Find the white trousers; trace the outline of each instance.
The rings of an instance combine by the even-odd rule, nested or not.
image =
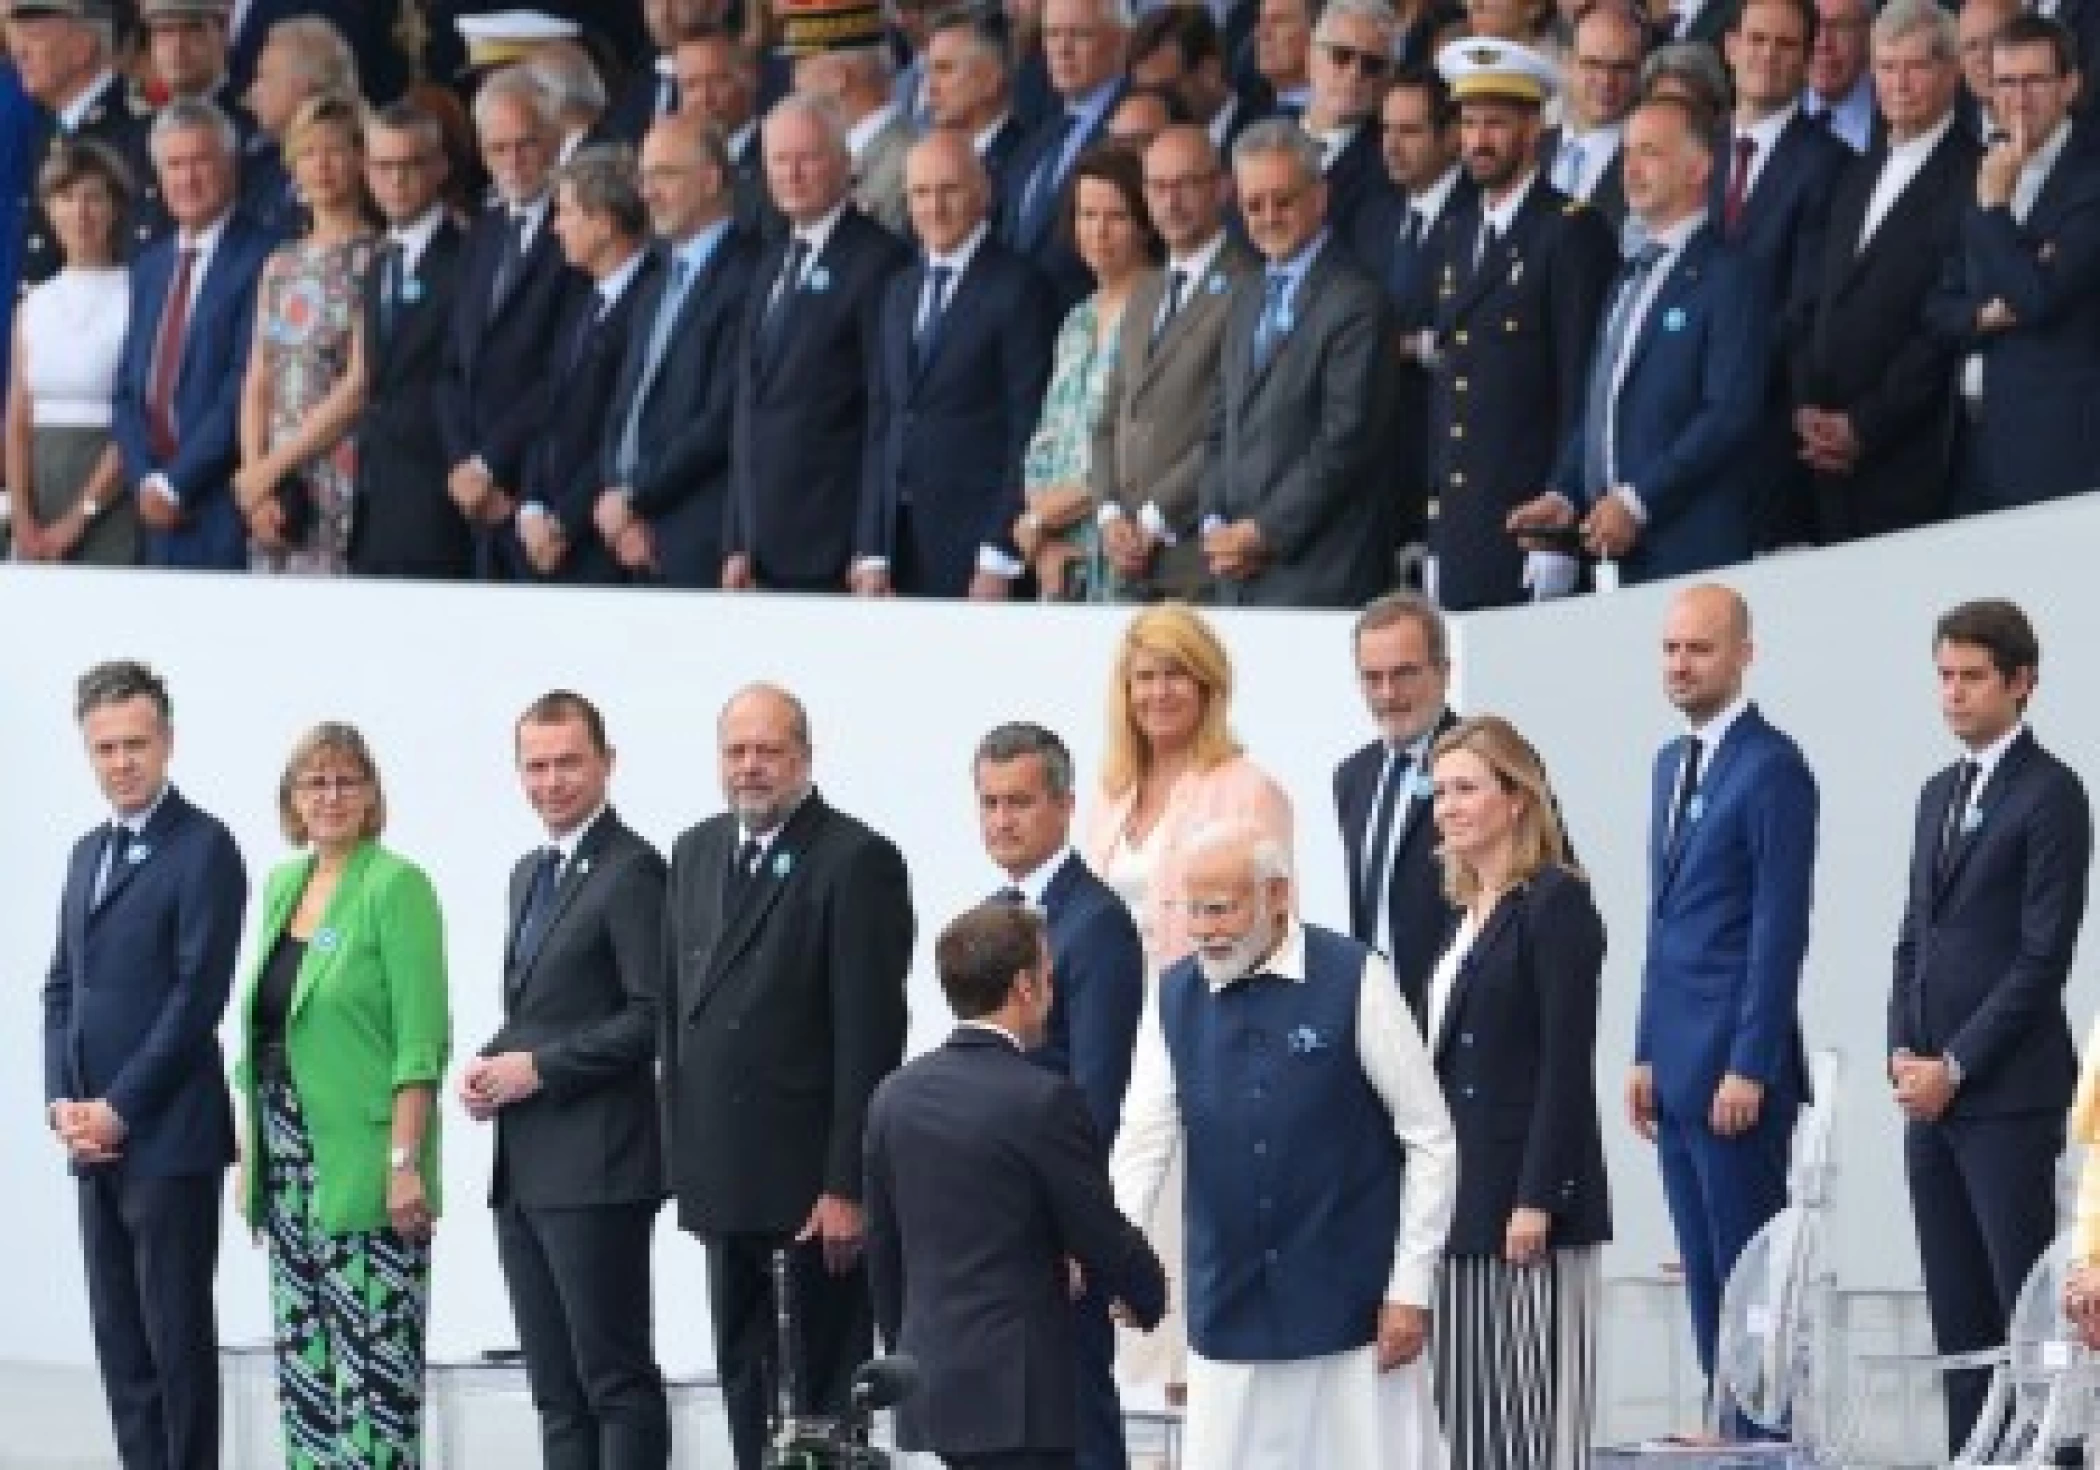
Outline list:
[[[1211,1361],[1191,1351],[1188,1361],[1188,1399],[1183,1460],[1184,1470],[1408,1470],[1443,1470],[1445,1456],[1433,1395],[1430,1356],[1426,1350],[1415,1362],[1381,1375],[1372,1346],[1332,1355],[1283,1363],[1234,1363]]]

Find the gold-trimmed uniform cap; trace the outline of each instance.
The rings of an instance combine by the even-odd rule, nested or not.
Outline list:
[[[466,46],[468,68],[490,68],[527,60],[539,46],[555,41],[576,40],[582,31],[575,22],[532,9],[514,9],[458,17],[455,24]]]
[[[230,0],[141,0],[138,9],[140,24],[150,28],[155,21],[168,20],[217,19],[223,26],[230,17]]]
[[[775,8],[782,27],[779,51],[784,57],[795,58],[881,47],[887,44],[887,29],[881,0],[782,0]]]
[[[2,7],[6,19],[27,20],[45,17],[61,17],[84,21],[114,22],[116,18],[111,0],[13,0]]]
[[[1446,45],[1436,57],[1436,66],[1456,101],[1484,99],[1505,100],[1542,106],[1558,91],[1559,79],[1553,64],[1532,50],[1509,41],[1485,36],[1459,39]]]

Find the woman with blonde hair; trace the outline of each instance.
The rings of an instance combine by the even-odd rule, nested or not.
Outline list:
[[[1441,840],[1446,892],[1459,914],[1457,926],[1428,983],[1423,1027],[1458,1137],[1459,1189],[1436,1304],[1436,1384],[1452,1470],[1574,1470],[1588,1465],[1593,1422],[1595,1338],[1601,1291],[1599,1247],[1610,1238],[1610,1208],[1594,1080],[1596,1023],[1606,934],[1586,880],[1571,860],[1541,761],[1508,721],[1485,715],[1460,721],[1438,741],[1433,752],[1434,814]]]
[[[247,1103],[239,1208],[267,1246],[286,1464],[411,1469],[421,1463],[421,1412],[431,1239],[440,1205],[436,1090],[449,1050],[448,996],[440,910],[433,887],[419,867],[378,845],[386,810],[378,770],[363,736],[348,724],[323,723],[297,741],[279,784],[279,814],[286,838],[307,850],[276,868],[264,890],[254,972],[240,1008],[246,1036],[236,1074]]]
[[[1149,987],[1191,949],[1185,905],[1183,839],[1207,824],[1229,817],[1245,821],[1291,852],[1293,833],[1292,805],[1278,783],[1245,755],[1229,724],[1233,677],[1229,656],[1212,626],[1188,605],[1168,601],[1134,614],[1121,639],[1108,694],[1108,728],[1099,790],[1087,820],[1083,856],[1130,909],[1143,941]],[[1171,1398],[1185,1380],[1185,1342],[1178,1286],[1170,1295],[1170,1315],[1149,1338],[1125,1333],[1119,1358],[1127,1379],[1166,1382]],[[1181,1265],[1181,1175],[1177,1160],[1160,1194],[1151,1219],[1141,1222],[1173,1279]]]

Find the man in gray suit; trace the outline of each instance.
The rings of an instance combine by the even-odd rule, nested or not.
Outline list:
[[[904,161],[917,133],[908,114],[892,100],[892,64],[879,35],[871,45],[800,57],[795,66],[796,91],[829,99],[838,109],[847,131],[847,144],[853,160],[853,199],[860,209],[895,234],[909,240],[904,183]]]
[[[1389,578],[1392,503],[1380,486],[1380,424],[1392,401],[1391,329],[1381,288],[1352,268],[1328,230],[1321,148],[1291,121],[1280,118],[1249,127],[1234,146],[1234,181],[1250,239],[1267,263],[1258,287],[1251,279],[1233,297],[1224,332],[1216,393],[1211,404],[1200,493],[1202,552],[1220,604],[1251,606],[1357,608],[1384,589]]]
[[[1222,229],[1228,184],[1219,155],[1202,126],[1178,125],[1164,130],[1144,153],[1144,182],[1148,208],[1169,254],[1164,272],[1146,276],[1134,288],[1121,320],[1119,349],[1104,389],[1103,408],[1094,431],[1090,478],[1101,510],[1103,542],[1119,601],[1192,600],[1202,590],[1205,577],[1198,527],[1197,488],[1203,462],[1205,431],[1233,289],[1257,274],[1259,261]]]
[[[518,861],[511,873],[503,973],[503,1026],[464,1070],[459,1089],[469,1115],[496,1125],[491,1196],[499,1253],[540,1422],[544,1464],[551,1470],[664,1470],[670,1447],[666,1395],[651,1342],[651,1237],[663,1193],[655,1067],[667,868],[658,852],[622,822],[607,800],[614,758],[599,710],[581,695],[558,689],[535,700],[518,719],[514,752],[525,795],[545,826],[547,842]]]

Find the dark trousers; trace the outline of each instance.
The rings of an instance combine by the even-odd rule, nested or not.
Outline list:
[[[495,1208],[497,1245],[540,1424],[546,1470],[662,1470],[669,1460],[670,1432],[666,1394],[652,1343],[651,1246],[657,1203],[651,1202],[561,1209],[528,1209],[509,1203]]]
[[[941,1456],[944,1465],[951,1470],[1074,1470],[1078,1462],[1071,1451],[1049,1451],[1022,1450],[985,1453]]]
[[[2064,1114],[2055,1113],[1906,1125],[1905,1162],[1936,1350],[1946,1355],[2003,1345],[2015,1300],[2031,1268],[2049,1246],[2055,1226],[2055,1168],[2064,1144]],[[1948,1374],[1945,1393],[1950,1449],[1958,1451],[1976,1424],[1988,1387],[1988,1370]]]
[[[120,1167],[91,1169],[78,1180],[81,1235],[93,1333],[122,1470],[218,1470],[220,1395],[213,1289],[219,1243],[224,1171],[168,1178],[126,1178]]]
[[[771,1276],[772,1253],[783,1241],[771,1235],[730,1235],[706,1239],[709,1287],[716,1357],[738,1470],[762,1470],[769,1416],[775,1403],[777,1322]],[[847,1408],[852,1374],[874,1352],[873,1312],[863,1265],[835,1277],[825,1269],[819,1245],[789,1245],[793,1260],[792,1283],[799,1354],[796,1372],[798,1414],[841,1417]]]
[[[1116,1341],[1107,1301],[1092,1285],[1074,1308],[1077,1401],[1076,1410],[1076,1470],[1128,1470],[1128,1456],[1118,1389],[1113,1370]]]

